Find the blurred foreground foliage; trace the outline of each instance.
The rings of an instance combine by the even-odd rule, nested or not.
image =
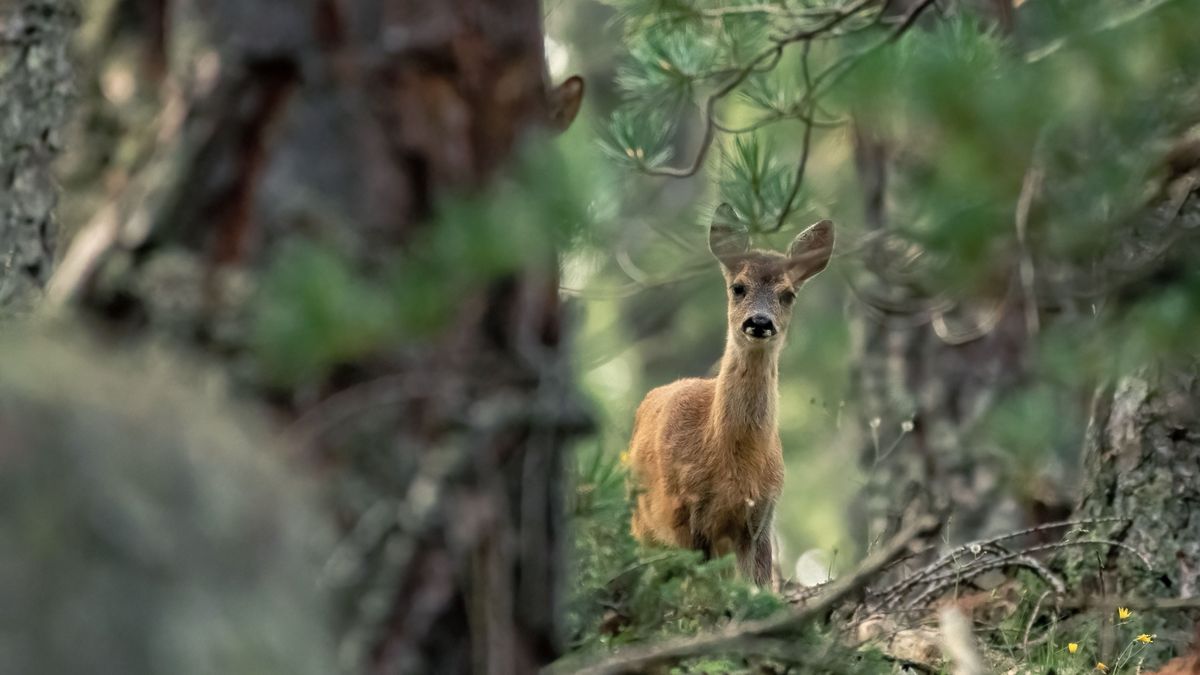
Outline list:
[[[466,290],[521,270],[552,271],[556,252],[577,245],[590,222],[585,199],[588,171],[566,168],[562,155],[546,142],[532,142],[505,175],[495,179],[482,194],[445,194],[439,199],[431,222],[397,251],[381,245],[373,252],[363,253],[369,242],[347,241],[343,230],[316,228],[310,237],[291,242],[274,256],[257,299],[253,332],[256,359],[267,378],[289,386],[320,379],[330,368],[382,350],[434,336],[456,319]],[[349,261],[375,260],[367,267]]]
[[[328,553],[332,532],[318,510],[314,492],[286,468],[278,446],[246,409],[227,399],[223,380],[210,371],[189,367],[178,353],[152,346],[123,350],[100,348],[62,335],[78,328],[62,326],[52,330],[7,329],[0,342],[0,612],[0,672],[216,675],[222,673],[330,674],[335,671],[329,604],[317,584],[322,556]]]

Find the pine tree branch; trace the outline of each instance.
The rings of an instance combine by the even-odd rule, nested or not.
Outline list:
[[[970,542],[958,546],[923,568],[879,592],[879,596],[888,597],[905,594],[906,590],[923,581],[929,580],[937,572],[965,556],[976,556],[986,549],[991,549],[1001,542],[1032,534],[1044,532],[1053,529],[1071,528],[1086,525],[1095,525],[1100,523],[1127,522],[1127,518],[1117,517],[1107,517],[1103,518],[1078,519],[1046,523],[984,539]],[[1033,550],[1027,550],[1020,553],[1029,553]]]
[[[808,8],[803,11],[794,11],[778,5],[761,4],[735,6],[704,9],[697,10],[699,15],[705,18],[722,18],[733,15],[758,14],[764,14],[792,19],[816,18],[838,13],[836,9],[826,8]]]
[[[801,154],[788,196],[775,224],[768,232],[775,232],[781,229],[792,212],[797,197],[802,186],[810,153],[818,88],[825,79],[831,77],[831,84],[836,82],[846,75],[863,57],[879,48],[896,40],[912,27],[923,12],[935,4],[935,0],[923,0],[910,10],[901,23],[883,41],[834,64],[821,73],[814,82],[808,68],[808,48],[812,42],[805,41],[806,48],[802,64],[806,87],[806,94],[796,107],[796,111],[805,110],[797,115],[805,124]],[[767,124],[762,120],[752,126],[753,130]],[[811,40],[812,35],[800,39]],[[843,71],[836,70],[844,66]]]
[[[693,161],[685,167],[642,167],[642,171],[649,175],[679,178],[686,178],[695,175],[703,165],[718,129],[715,114],[717,104],[735,90],[754,72],[771,70],[779,63],[786,47],[792,44],[808,41],[832,31],[843,22],[867,9],[879,0],[858,0],[847,8],[835,14],[817,26],[797,31],[785,36],[774,38],[774,46],[763,51],[730,77],[728,81],[707,97],[702,107],[704,134]]]
[[[918,4],[911,8],[899,25],[893,31],[889,37],[889,41],[893,42],[897,40],[912,27],[923,13],[930,7],[936,4],[936,0],[922,0]]]
[[[769,231],[774,232],[780,230],[792,211],[794,203],[798,195],[803,182],[810,153],[812,134],[814,124],[806,123],[803,137],[801,155],[792,184],[787,198],[776,223]]]

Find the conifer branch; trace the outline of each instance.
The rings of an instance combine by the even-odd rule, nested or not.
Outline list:
[[[715,112],[717,104],[740,86],[752,73],[773,70],[781,59],[784,51],[790,45],[808,41],[830,32],[847,20],[859,14],[879,0],[859,0],[846,8],[836,13],[815,27],[799,30],[781,37],[773,38],[774,45],[755,56],[749,63],[738,70],[721,86],[707,97],[702,107],[704,133],[693,161],[685,167],[641,167],[649,175],[683,178],[691,177],[697,173],[707,157],[718,128]],[[805,99],[811,96],[811,90]]]

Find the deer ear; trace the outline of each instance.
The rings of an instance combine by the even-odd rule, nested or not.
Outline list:
[[[710,227],[709,238],[709,248],[713,255],[727,268],[731,268],[749,249],[749,232],[745,225],[738,220],[732,208],[727,204],[723,203],[717,209]]]
[[[585,88],[584,79],[576,75],[569,78],[549,93],[549,112],[551,129],[561,132],[566,131],[579,113],[583,100]]]
[[[788,253],[790,260],[790,275],[793,283],[798,284],[814,276],[825,269],[831,257],[835,241],[834,224],[829,220],[821,220],[798,234],[789,246]]]

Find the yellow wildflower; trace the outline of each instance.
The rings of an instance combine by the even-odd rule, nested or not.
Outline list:
[[[1096,667],[1095,665],[1095,670],[1102,672],[1108,672],[1108,666],[1101,662],[1097,662]]]
[[[620,452],[619,461],[621,465],[626,466],[629,464],[629,451],[625,451],[621,453]]]
[[[1147,634],[1139,634],[1135,639],[1135,640],[1144,644],[1148,644],[1152,643],[1155,636]]]
[[[1119,607],[1117,611],[1119,619],[1124,620],[1131,618],[1132,612],[1127,608],[1123,607]]]
[[[1072,642],[1067,645],[1068,652],[1074,654],[1078,651],[1079,645],[1076,643]]]

